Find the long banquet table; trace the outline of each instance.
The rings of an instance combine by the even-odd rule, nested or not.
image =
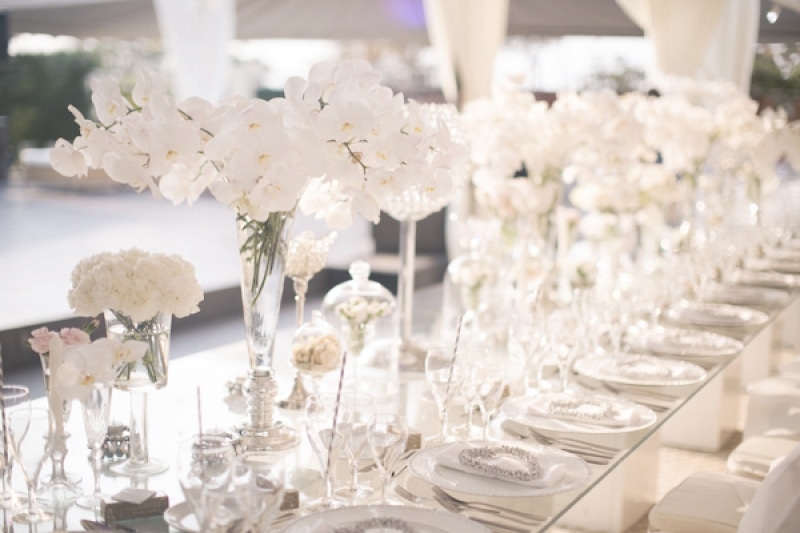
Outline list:
[[[101,488],[109,494],[130,486],[147,488],[168,494],[171,506],[185,501],[175,475],[174,461],[179,440],[196,432],[198,421],[198,389],[204,427],[230,428],[244,419],[243,397],[230,393],[227,384],[246,374],[247,358],[244,341],[177,359],[170,362],[168,386],[149,394],[150,455],[174,463],[165,473],[139,479],[117,476],[104,467]],[[662,430],[674,418],[691,413],[697,406],[691,401],[712,384],[723,379],[741,383],[740,354],[716,359],[703,382],[684,390],[684,394],[658,413],[656,423],[640,431],[627,434],[611,443],[621,449],[608,464],[591,464],[590,480],[578,489],[545,497],[494,498],[469,497],[547,517],[535,526],[523,526],[500,515],[488,515],[469,510],[463,514],[506,524],[507,528],[495,527],[496,531],[545,531],[557,524],[594,524],[598,530],[624,529],[636,515],[641,516],[653,502],[639,493],[637,505],[618,513],[627,517],[607,520],[593,516],[593,510],[581,510],[593,497],[626,499],[624,487],[609,488],[615,476],[619,478],[614,484],[630,483],[631,473],[624,470],[636,469],[634,478],[652,487],[656,480],[641,479],[657,475],[653,454],[660,444]],[[303,438],[300,447],[282,454],[288,470],[287,485],[299,490],[301,514],[303,502],[319,492],[319,477],[315,459],[306,441],[300,412],[280,409],[278,417],[296,429]],[[411,372],[401,374],[399,391],[388,407],[407,414],[410,426],[424,435],[438,428],[422,374]],[[81,487],[88,490],[92,485],[79,406],[75,405],[68,426],[70,434],[66,469],[82,476]],[[714,330],[740,339],[747,345],[767,330],[783,315],[791,314],[794,323],[800,302],[795,291],[784,307],[763,309],[771,318],[766,324],[745,329],[719,328]],[[274,361],[281,388],[280,398],[288,394],[294,375],[287,358],[293,330],[280,330],[277,338]],[[441,286],[419,290],[415,299],[415,324],[432,324],[438,312],[436,302],[440,301]],[[431,486],[404,471],[394,481],[426,499],[422,505],[440,509],[436,502],[430,502]],[[99,518],[75,505],[61,511],[61,517],[71,530],[80,529],[80,518]],[[157,517],[126,523],[139,531],[179,531]],[[126,423],[128,402],[125,393],[115,391],[112,403],[112,419]],[[11,523],[9,513],[4,512],[5,531],[53,531],[52,523],[33,526]],[[377,483],[375,471],[367,469],[361,479]],[[517,437],[505,433],[504,438],[514,441]],[[501,431],[495,423],[493,430],[499,435]],[[736,376],[729,375],[736,367]]]

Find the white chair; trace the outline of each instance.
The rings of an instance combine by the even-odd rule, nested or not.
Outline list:
[[[764,379],[751,384],[747,388],[748,400],[747,414],[743,434],[743,439],[747,439],[757,435],[765,434],[771,430],[780,429],[800,433],[800,379],[792,377],[779,376]]]
[[[759,481],[763,480],[776,460],[786,456],[800,443],[800,434],[777,430],[764,435],[757,435],[744,440],[729,454],[726,467],[728,473],[750,478]]]
[[[670,491],[651,509],[649,516],[650,532],[656,533],[792,533],[800,531],[800,443],[792,449],[791,453],[778,463],[762,482],[725,473],[700,472],[693,474]]]

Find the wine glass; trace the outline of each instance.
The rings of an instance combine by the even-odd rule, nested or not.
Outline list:
[[[235,462],[233,477],[234,491],[241,508],[245,510],[244,517],[243,531],[268,531],[271,523],[282,502],[285,486],[285,471],[283,465],[280,461],[272,462],[257,461],[247,457],[238,457]]]
[[[368,428],[368,443],[379,471],[381,483],[380,499],[375,503],[382,504],[392,504],[396,503],[389,499],[387,495],[387,487],[390,481],[391,475],[400,456],[405,451],[408,435],[408,427],[406,418],[402,415],[394,413],[376,413],[373,418]]]
[[[87,442],[91,450],[91,464],[94,483],[93,488],[93,493],[81,496],[76,502],[78,506],[92,510],[99,511],[107,495],[100,491],[100,471],[104,453],[102,447],[107,433],[109,421],[111,396],[111,386],[100,384],[96,384],[90,391],[88,395],[80,400]]]
[[[481,413],[482,429],[482,440],[488,440],[488,430],[492,415],[499,405],[504,390],[505,382],[505,371],[503,366],[495,363],[485,362],[473,366],[470,370],[470,380],[473,384],[475,396]]]
[[[18,501],[18,494],[12,490],[12,476],[14,459],[13,442],[10,431],[0,432],[3,437],[2,443],[0,443],[2,468],[2,493],[0,493],[0,507],[10,509],[15,507]],[[3,385],[2,391],[5,413],[4,429],[9,428],[9,416],[11,412],[22,411],[30,414],[29,388],[21,385]]]
[[[338,422],[333,420],[336,410],[336,396],[331,394],[321,394],[323,395],[309,397],[306,402],[304,413],[304,421],[308,439],[320,465],[323,484],[323,494],[318,498],[308,503],[306,507],[311,512],[340,506],[340,502],[334,499],[332,493],[332,471],[333,463],[344,443]]]
[[[15,513],[12,517],[13,522],[36,523],[52,520],[53,514],[40,508],[37,501],[36,488],[42,465],[50,450],[53,421],[49,410],[45,408],[31,408],[30,411],[24,410],[9,412],[9,427],[12,437],[15,456],[26,483],[27,491],[27,504],[25,508]]]
[[[218,515],[224,499],[221,495],[228,489],[231,477],[231,466],[236,456],[228,435],[212,433],[196,435],[183,439],[179,445],[177,464],[179,482],[187,502],[196,515],[198,523],[202,525],[204,530],[219,521]]]
[[[340,407],[341,411],[341,417],[339,421],[339,427],[344,440],[344,450],[348,460],[350,471],[348,485],[335,490],[336,495],[346,498],[352,503],[371,494],[374,490],[370,487],[358,484],[359,461],[367,443],[368,428],[374,413],[373,398],[367,394],[351,393],[342,396]]]
[[[431,388],[432,394],[437,405],[440,422],[440,434],[433,438],[430,442],[444,442],[449,439],[448,430],[448,411],[453,398],[458,394],[466,376],[463,365],[458,362],[460,356],[455,350],[444,348],[431,348],[427,353],[425,361],[425,376]]]

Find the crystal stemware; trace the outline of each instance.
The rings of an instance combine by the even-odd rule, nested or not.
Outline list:
[[[374,413],[373,400],[371,396],[361,393],[352,393],[342,396],[340,408],[342,413],[339,424],[344,441],[344,450],[347,457],[350,470],[348,484],[335,490],[336,495],[346,498],[349,502],[353,503],[373,493],[372,487],[358,484],[359,461],[367,444],[368,429]]]
[[[213,528],[213,524],[221,522],[220,512],[230,481],[235,454],[229,436],[220,434],[200,434],[186,438],[180,442],[177,460],[178,479],[187,502],[194,512],[199,524],[203,525],[203,530],[207,531]]]
[[[247,510],[244,514],[244,526],[242,531],[269,531],[269,527],[282,502],[285,486],[285,470],[281,461],[269,462],[250,460],[247,456],[236,458],[234,469],[233,480],[236,497],[240,504],[241,508]]]
[[[394,413],[376,413],[373,418],[368,428],[368,443],[380,474],[381,487],[380,492],[380,499],[375,503],[382,504],[392,504],[397,503],[388,498],[387,488],[390,482],[391,475],[400,456],[405,451],[408,435],[408,427],[406,418],[402,415]]]
[[[91,463],[93,478],[93,494],[86,494],[77,499],[77,505],[81,507],[99,511],[103,502],[107,497],[100,489],[100,471],[104,453],[102,448],[108,429],[112,387],[98,384],[92,388],[87,396],[80,400],[87,442],[91,450]]]
[[[19,500],[19,495],[12,490],[12,475],[14,462],[13,441],[10,431],[2,433],[3,439],[0,445],[2,452],[2,478],[3,488],[0,497],[0,506],[7,509],[14,508]],[[6,419],[3,427],[9,428],[9,414],[20,410],[29,414],[30,410],[29,389],[21,385],[3,385],[2,392]]]
[[[440,423],[440,432],[438,436],[433,438],[431,442],[444,442],[449,438],[448,413],[452,400],[459,392],[466,376],[463,366],[457,362],[458,354],[450,348],[431,348],[427,353],[425,361],[425,376],[431,388],[432,394],[437,406]]]
[[[470,370],[470,379],[473,384],[476,398],[481,413],[482,431],[482,440],[488,440],[488,430],[492,415],[499,406],[505,386],[505,371],[502,365],[487,362],[474,365]]]
[[[323,491],[321,496],[307,504],[306,509],[310,512],[338,507],[340,506],[340,502],[333,498],[332,479],[332,471],[333,463],[341,450],[344,443],[338,422],[334,423],[334,416],[336,412],[336,395],[324,394],[308,398],[304,411],[304,421],[307,434],[310,444],[319,462],[322,475]]]
[[[12,516],[12,521],[26,523],[37,523],[52,520],[53,514],[41,508],[38,503],[36,491],[37,484],[42,465],[50,450],[53,425],[52,417],[48,409],[31,407],[30,411],[20,410],[9,413],[9,427],[11,432],[16,459],[26,483],[27,493],[27,505]]]

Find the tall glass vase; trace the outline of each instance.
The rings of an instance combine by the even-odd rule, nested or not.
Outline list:
[[[53,508],[64,506],[74,502],[82,493],[78,485],[82,479],[79,474],[65,471],[65,461],[68,449],[66,443],[69,435],[64,428],[70,418],[72,402],[68,401],[60,401],[60,416],[55,421],[55,433],[52,438],[52,446],[50,452],[51,471],[49,477],[43,478],[38,491],[40,501]],[[50,399],[50,356],[43,353],[40,357],[43,373],[44,383],[48,398]],[[55,414],[55,405],[50,405],[51,408]]]
[[[237,215],[237,222],[242,270],[242,281],[241,285],[246,336],[250,367],[248,378],[243,388],[247,401],[248,418],[239,430],[243,447],[250,452],[265,452],[288,449],[297,446],[300,440],[296,431],[274,418],[274,405],[278,390],[273,368],[273,352],[284,283],[284,264],[286,257],[288,237],[293,223],[293,213],[278,212],[271,213],[265,221],[259,221],[241,213]]]
[[[166,461],[152,458],[149,454],[148,419],[148,396],[149,392],[163,388],[168,382],[168,357],[169,353],[172,315],[167,313],[159,313],[147,320],[136,322],[124,314],[115,310],[110,309],[105,311],[107,337],[123,341],[135,340],[147,343],[148,349],[143,357],[135,361],[124,364],[118,372],[114,387],[130,393],[130,444],[128,460],[112,467],[113,471],[119,474],[134,477],[153,475],[167,470],[168,466]]]

